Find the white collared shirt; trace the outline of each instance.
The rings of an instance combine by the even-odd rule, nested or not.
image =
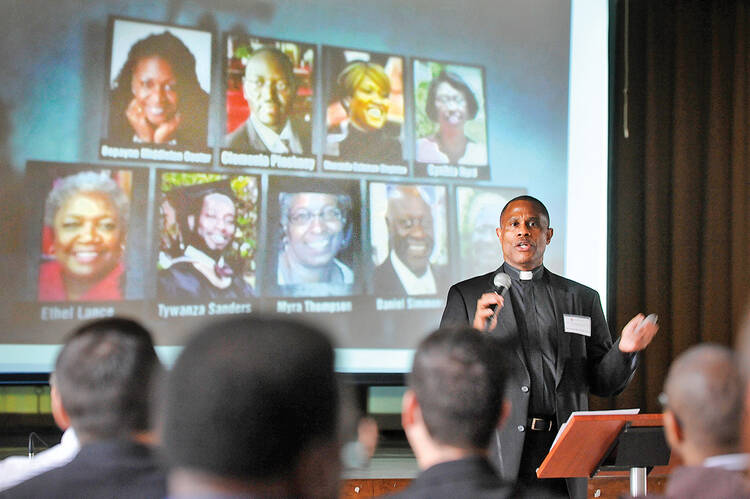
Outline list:
[[[732,454],[718,455],[706,458],[703,463],[703,467],[712,467],[721,468],[730,471],[745,471],[750,469],[750,454],[744,453],[736,453]]]
[[[431,270],[431,265],[428,264],[426,272],[420,277],[416,276],[399,258],[395,251],[391,249],[390,256],[394,270],[406,291],[408,295],[424,295],[437,293],[434,276]]]
[[[260,122],[256,117],[254,113],[250,117],[251,122],[262,142],[271,153],[282,154],[288,154],[293,150],[302,150],[301,144],[298,139],[294,134],[289,119],[286,123],[280,134],[278,134],[273,130]],[[283,140],[288,141],[289,147],[284,144]]]
[[[72,426],[65,431],[59,444],[37,454],[31,458],[27,456],[12,456],[0,461],[0,491],[7,489],[36,476],[53,469],[58,468],[70,462],[78,453],[80,446]]]

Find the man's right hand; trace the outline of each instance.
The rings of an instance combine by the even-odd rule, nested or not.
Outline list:
[[[500,295],[494,292],[486,292],[478,300],[475,314],[472,326],[481,331],[491,331],[497,326],[497,314],[504,304],[504,298]],[[496,306],[495,311],[490,307],[494,305]],[[488,326],[488,319],[490,321]]]

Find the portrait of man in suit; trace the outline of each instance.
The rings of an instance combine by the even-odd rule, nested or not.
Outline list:
[[[431,261],[436,244],[436,236],[437,230],[432,203],[425,199],[431,186],[399,185],[394,184],[385,186],[387,205],[385,216],[388,238],[388,256],[375,270],[373,279],[375,293],[381,295],[433,295],[443,292],[444,274],[442,267],[434,265]]]
[[[253,52],[247,59],[242,82],[242,90],[250,112],[249,118],[225,137],[225,146],[235,151],[249,153],[304,154],[310,152],[310,125],[291,116],[298,90],[292,62],[286,54],[275,47],[265,46]]]

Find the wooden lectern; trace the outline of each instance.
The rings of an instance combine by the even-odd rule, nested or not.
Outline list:
[[[537,471],[538,478],[557,478],[592,477],[604,472],[630,472],[630,492],[632,496],[646,495],[646,480],[648,472],[655,466],[668,465],[670,458],[670,451],[665,441],[661,414],[588,414],[582,415],[574,414],[565,426]]]

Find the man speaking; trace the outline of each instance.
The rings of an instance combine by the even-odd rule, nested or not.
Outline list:
[[[499,270],[455,284],[450,288],[440,327],[468,324],[502,338],[515,339],[515,354],[509,356],[513,364],[507,390],[512,405],[509,420],[494,440],[496,448],[491,455],[505,480],[515,480],[535,488],[543,487],[553,494],[567,493],[572,497],[586,497],[586,479],[551,480],[538,480],[535,473],[550,448],[560,424],[567,420],[571,412],[588,409],[588,392],[601,396],[608,396],[621,392],[630,380],[637,364],[636,352],[646,348],[659,327],[639,313],[624,327],[618,340],[613,343],[596,291],[552,273],[543,266],[544,252],[553,235],[546,206],[532,196],[519,196],[508,202],[501,212],[500,225],[496,232],[501,244],[504,262]],[[493,291],[493,277],[498,271],[510,275],[511,285],[503,297]]]

